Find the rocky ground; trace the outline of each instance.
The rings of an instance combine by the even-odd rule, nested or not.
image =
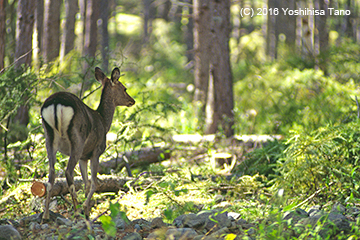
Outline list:
[[[265,234],[264,230],[259,229],[260,219],[258,223],[250,223],[243,219],[240,214],[217,209],[218,210],[202,211],[196,214],[188,214],[179,216],[170,224],[165,223],[161,218],[155,218],[150,220],[138,219],[128,222],[125,221],[120,215],[113,220],[117,230],[116,237],[110,237],[104,231],[100,222],[93,222],[82,219],[78,220],[71,220],[57,213],[51,213],[51,220],[49,223],[41,224],[42,213],[32,215],[21,219],[17,221],[5,219],[0,220],[0,239],[43,239],[47,240],[54,239],[131,239],[135,240],[140,239],[201,239],[207,240],[216,239],[240,239],[246,236],[250,239],[263,239],[258,237]],[[360,213],[360,208],[354,207],[346,208],[341,204],[335,204],[330,211],[324,211],[317,207],[313,207],[307,211],[300,208],[289,212],[282,213],[282,223],[286,225],[281,234],[286,239],[299,236],[305,228],[314,228],[319,225],[322,228],[316,233],[324,238],[329,237],[333,239],[338,233],[349,234]],[[268,217],[266,224],[274,224],[276,220],[272,220]]]

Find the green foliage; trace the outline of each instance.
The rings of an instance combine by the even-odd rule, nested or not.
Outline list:
[[[339,200],[344,200],[351,196],[358,198],[360,197],[359,187],[360,175],[358,174],[359,148],[360,137],[359,130],[359,122],[350,122],[352,123],[337,125],[329,125],[318,129],[309,133],[305,132],[293,132],[292,136],[288,140],[284,158],[278,160],[276,170],[277,174],[274,187],[277,188],[283,188],[289,195],[303,198],[317,191],[322,191],[316,197],[320,201]]]
[[[274,169],[278,160],[284,157],[284,150],[287,148],[283,141],[274,140],[267,143],[262,147],[255,149],[245,155],[245,160],[236,166],[233,172],[237,173],[241,173],[247,175],[252,175],[259,174],[268,177],[272,178],[275,173]]]
[[[120,218],[124,220],[127,224],[129,221],[124,212],[120,211],[120,205],[118,202],[114,203],[110,202],[109,211],[110,209],[110,215],[104,215],[100,216],[99,220],[101,221],[103,229],[104,229],[105,233],[112,237],[115,237],[117,232],[117,229],[115,221],[116,218]]]
[[[13,67],[9,68],[2,74],[0,76],[0,119],[1,123],[4,119],[7,119],[10,115],[16,111],[19,106],[24,105],[29,102],[30,99],[35,92],[34,91],[37,86],[38,78],[30,68],[21,68],[17,69]]]
[[[338,123],[347,118],[349,113],[354,105],[350,97],[356,95],[354,82],[350,81],[346,84],[341,84],[331,77],[324,76],[322,71],[311,69],[305,69],[302,71],[298,69],[292,69],[282,70],[281,65],[276,64],[272,64],[259,69],[254,69],[252,74],[248,76],[234,85],[235,97],[236,128],[236,132],[265,134],[270,133],[279,133],[287,135],[290,129],[304,129],[313,130],[330,122]]]

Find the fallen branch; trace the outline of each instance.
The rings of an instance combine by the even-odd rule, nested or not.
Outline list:
[[[120,190],[127,190],[124,186],[127,181],[132,180],[132,178],[122,178],[110,176],[99,176],[97,181],[96,192],[117,192]],[[65,178],[59,178],[55,180],[53,188],[51,197],[56,196],[60,196],[69,193],[69,189]],[[32,195],[41,197],[47,194],[46,190],[48,186],[46,182],[34,181],[34,182],[31,188]],[[76,191],[85,188],[81,177],[74,177],[74,183]]]
[[[169,159],[171,155],[169,149],[157,148],[145,148],[140,150],[126,152],[116,158],[106,161],[100,163],[99,168],[99,174],[109,174],[111,169],[115,169],[119,171],[124,167],[125,167],[127,163],[128,158],[128,164],[132,167],[138,167],[145,166],[150,164],[160,162]]]

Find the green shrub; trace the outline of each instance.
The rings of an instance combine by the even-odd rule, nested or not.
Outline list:
[[[289,195],[304,198],[317,191],[320,193],[314,198],[325,201],[334,200],[343,200],[351,196],[356,198],[360,197],[359,187],[360,177],[358,168],[358,164],[360,151],[359,143],[360,139],[360,128],[359,121],[337,125],[329,125],[325,127],[321,127],[309,133],[305,132],[294,132],[287,142],[288,146],[286,149],[284,158],[278,160],[276,170],[277,174],[274,180],[274,188],[283,188]]]

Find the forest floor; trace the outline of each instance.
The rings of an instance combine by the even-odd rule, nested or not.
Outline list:
[[[357,236],[360,231],[354,226],[359,225],[360,208],[346,206],[346,204],[329,202],[320,205],[310,204],[311,201],[294,204],[288,199],[279,201],[276,195],[268,189],[266,177],[257,174],[252,176],[231,172],[231,163],[226,161],[219,165],[214,164],[214,155],[220,159],[230,152],[239,162],[246,152],[262,145],[246,144],[239,148],[231,148],[226,143],[222,149],[212,152],[207,148],[192,148],[188,146],[174,153],[170,159],[143,169],[134,170],[133,174],[139,177],[129,181],[117,192],[108,192],[96,193],[93,198],[95,203],[88,221],[80,214],[74,214],[69,194],[55,197],[51,204],[52,215],[49,222],[42,224],[42,206],[45,199],[34,197],[30,192],[32,182],[22,182],[7,191],[0,202],[0,225],[9,227],[0,230],[0,239],[10,239],[9,234],[15,239],[209,239],[296,239],[313,238],[319,235],[325,238],[330,236],[343,239],[350,234]],[[125,171],[116,175],[117,178],[129,178]],[[78,193],[80,202],[84,202],[84,195],[81,189]]]

